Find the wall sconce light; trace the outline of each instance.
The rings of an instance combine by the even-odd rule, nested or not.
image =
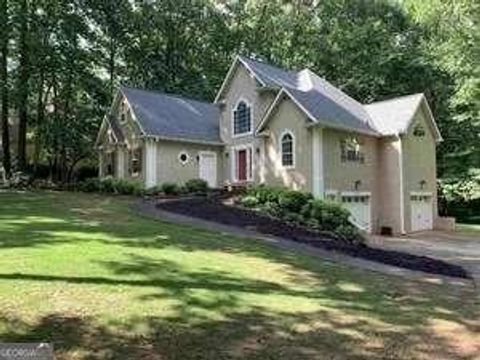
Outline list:
[[[260,149],[258,146],[256,149],[256,154],[259,155],[260,153]]]
[[[422,189],[423,191],[427,183],[427,181],[423,180],[422,179],[419,183],[421,191]]]
[[[360,187],[362,183],[361,180],[357,180],[356,182],[355,180],[354,187],[355,191],[359,190]]]
[[[224,155],[226,158],[229,158],[229,152],[225,152]]]

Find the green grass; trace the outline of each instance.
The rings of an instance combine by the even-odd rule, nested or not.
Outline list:
[[[349,268],[314,257],[302,256],[273,248],[262,242],[160,222],[136,215],[130,208],[131,199],[82,194],[44,193],[0,193],[0,340],[5,342],[46,341],[54,342],[58,359],[297,359],[350,359],[473,358],[478,350],[475,295],[471,289],[420,283]]]
[[[480,224],[474,224],[460,223],[456,225],[456,229],[460,231],[477,233],[480,234]]]

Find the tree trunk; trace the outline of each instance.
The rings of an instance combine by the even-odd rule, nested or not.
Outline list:
[[[20,13],[21,22],[20,27],[19,50],[19,79],[18,88],[19,92],[18,105],[19,125],[18,126],[18,165],[20,170],[25,170],[26,166],[26,143],[27,123],[28,90],[29,73],[28,44],[27,38],[28,36],[28,7],[27,0],[21,0]]]
[[[8,41],[9,37],[8,24],[8,0],[0,0],[0,18],[2,25],[0,29],[0,81],[1,101],[2,105],[0,114],[2,127],[2,139],[3,161],[3,166],[8,177],[11,172],[10,145],[9,126],[9,100],[8,77],[8,71],[7,67],[8,57]]]

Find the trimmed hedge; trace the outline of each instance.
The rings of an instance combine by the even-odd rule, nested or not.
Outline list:
[[[241,205],[255,209],[286,221],[320,231],[327,231],[335,233],[343,240],[353,243],[362,243],[363,239],[360,235],[359,231],[349,220],[350,215],[349,211],[337,203],[318,199],[314,199],[313,194],[277,187],[271,187],[262,185],[248,189],[246,193],[240,200]]]

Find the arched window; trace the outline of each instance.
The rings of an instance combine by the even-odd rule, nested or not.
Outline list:
[[[293,136],[289,131],[281,136],[281,152],[282,166],[289,167],[293,167],[294,165],[294,140]]]
[[[238,135],[252,132],[251,131],[251,110],[245,101],[240,101],[234,111],[233,116],[233,123],[234,121],[233,131],[234,135]]]

